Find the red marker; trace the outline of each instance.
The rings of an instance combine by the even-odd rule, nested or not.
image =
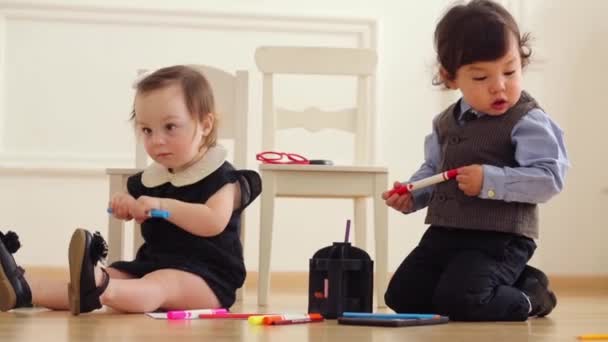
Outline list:
[[[390,190],[388,195],[389,197],[396,193],[396,194],[400,195],[412,192],[412,191],[433,185],[447,180],[455,178],[458,174],[458,169],[452,169],[447,171],[410,183],[397,185],[392,189]]]
[[[216,314],[201,314],[200,313],[199,318],[206,319],[247,319],[252,316],[257,316],[274,315],[276,314],[254,313],[218,313]]]

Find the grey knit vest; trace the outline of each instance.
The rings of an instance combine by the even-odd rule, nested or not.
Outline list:
[[[457,121],[457,115],[460,111],[459,101],[447,108],[434,122],[441,149],[441,162],[439,166],[442,171],[474,164],[485,164],[501,167],[518,167],[515,157],[515,147],[510,139],[514,125],[531,110],[539,107],[535,100],[526,92],[522,92],[520,100],[504,114],[499,116],[485,115],[462,126]],[[467,196],[458,188],[456,180],[450,180],[436,185],[428,207],[425,223],[429,224],[456,228],[506,232],[523,235],[533,239],[538,238],[538,212],[536,204],[511,202]]]

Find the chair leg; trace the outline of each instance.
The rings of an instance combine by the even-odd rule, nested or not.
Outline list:
[[[123,250],[124,242],[124,221],[116,219],[112,215],[108,215],[108,229],[107,238],[109,250],[107,258],[108,264],[124,259]],[[125,190],[127,176],[121,175],[111,175],[109,182],[109,192],[110,198],[114,194]]]
[[[246,219],[244,211],[241,215],[240,220],[240,236],[239,236],[242,247],[243,253],[244,256],[245,250],[245,245],[246,223]],[[236,302],[241,302],[243,301],[243,297],[244,287],[236,290]]]
[[[124,260],[123,250],[124,240],[124,222],[113,217],[109,217],[108,234],[107,233],[108,243],[108,254],[107,259],[108,265],[116,261]]]
[[[264,184],[264,190],[261,194],[261,198],[260,207],[261,207],[260,222],[259,255],[258,290],[258,305],[265,306],[268,304],[268,294],[270,282],[270,263],[272,243],[274,210],[275,190],[274,177],[266,172],[262,172],[262,184]]]
[[[367,251],[367,214],[366,216],[367,208],[367,198],[363,197],[355,198],[354,203],[354,219],[355,241],[355,246]]]
[[[376,263],[376,279],[375,283],[377,296],[377,304],[380,309],[386,307],[384,299],[384,294],[387,288],[388,258],[388,208],[381,197],[381,193],[387,188],[388,180],[386,175],[378,175],[375,182],[376,194],[373,199],[374,205],[374,227]]]

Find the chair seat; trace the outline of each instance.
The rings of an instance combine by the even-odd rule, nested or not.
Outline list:
[[[265,184],[274,183],[274,196],[283,197],[347,198],[355,198],[370,197],[378,195],[377,183],[379,179],[387,179],[387,169],[383,167],[308,165],[276,164],[262,164],[259,169]]]
[[[135,168],[109,168],[105,170],[105,171],[107,175],[133,175],[142,170],[143,169]]]
[[[290,164],[261,164],[259,169],[262,171],[287,171],[310,172],[328,172],[332,173],[347,172],[370,173],[388,173],[388,169],[385,167],[368,166],[330,165],[312,165]]]

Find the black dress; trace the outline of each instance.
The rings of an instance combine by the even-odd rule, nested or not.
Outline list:
[[[142,172],[132,176],[127,181],[128,192],[135,198],[143,195],[148,196],[174,199],[192,203],[204,203],[225,184],[238,182],[241,189],[241,206],[234,211],[226,228],[219,235],[211,237],[196,236],[162,218],[149,218],[141,224],[142,235],[145,241],[136,254],[135,260],[116,262],[109,266],[137,277],[142,277],[147,274],[160,269],[176,269],[186,271],[201,276],[213,291],[223,307],[228,308],[235,302],[235,291],[243,285],[246,274],[243,258],[243,251],[240,239],[240,218],[242,210],[250,204],[261,192],[261,179],[255,171],[245,170],[237,170],[228,162],[224,162],[214,171],[197,182],[183,186],[175,186],[169,182],[153,187],[147,187],[142,184]]]

